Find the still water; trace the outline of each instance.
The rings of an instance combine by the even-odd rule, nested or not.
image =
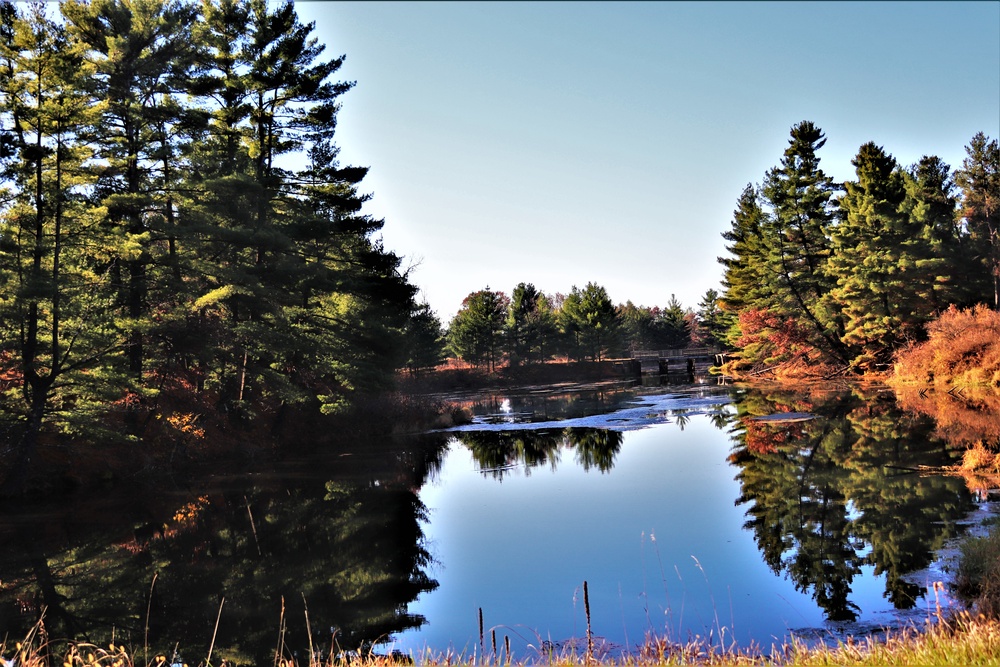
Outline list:
[[[128,490],[104,489],[72,500],[0,506],[0,624],[11,637],[27,630],[43,611],[50,636],[115,641],[199,662],[211,647],[214,663],[257,664],[272,662],[275,651],[292,654],[364,647],[413,653],[453,651],[470,656],[509,643],[514,659],[528,659],[543,649],[577,646],[588,630],[583,587],[587,581],[591,625],[598,650],[617,654],[641,643],[647,634],[683,640],[695,635],[726,643],[770,645],[793,634],[819,639],[901,623],[920,624],[952,599],[932,585],[948,575],[939,553],[991,504],[980,500],[960,477],[916,473],[920,466],[954,465],[970,438],[996,440],[996,418],[968,406],[951,407],[946,421],[921,398],[899,402],[891,392],[848,389],[801,394],[707,386],[641,388],[614,386],[465,397],[477,418],[472,426],[393,441],[367,442],[308,461],[242,465],[230,471]]]

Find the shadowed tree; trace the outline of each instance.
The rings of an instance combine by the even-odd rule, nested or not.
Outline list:
[[[513,291],[505,324],[508,341],[508,354],[511,364],[545,360],[547,347],[551,350],[551,342],[556,332],[555,314],[547,297],[536,289],[533,284],[519,283]]]
[[[25,482],[43,425],[50,421],[81,437],[94,437],[100,428],[93,415],[121,395],[115,354],[122,342],[113,313],[106,259],[116,254],[118,240],[101,225],[101,209],[90,202],[95,180],[89,165],[93,154],[85,140],[96,122],[94,100],[86,94],[86,82],[92,71],[78,45],[70,40],[63,25],[48,18],[44,4],[29,5],[20,16],[3,12],[9,39],[0,46],[6,68],[0,105],[9,131],[4,176],[8,186],[0,215],[0,280],[5,296],[0,302],[0,347],[10,407],[21,417],[11,468],[4,482],[4,491],[18,491]]]
[[[967,156],[954,178],[962,193],[961,212],[967,232],[971,237],[977,259],[983,263],[992,280],[992,301],[995,309],[1000,310],[1000,148],[996,139],[991,140],[981,131],[975,135],[966,149]]]
[[[472,293],[463,300],[462,307],[451,321],[448,331],[448,346],[452,353],[463,360],[478,366],[483,365],[491,371],[495,370],[502,350],[504,325],[507,315],[508,299],[502,292],[490,290],[488,286],[483,290]]]

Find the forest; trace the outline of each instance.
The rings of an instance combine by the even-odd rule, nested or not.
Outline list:
[[[605,288],[592,282],[567,294],[545,295],[532,284],[520,283],[510,295],[488,288],[470,294],[445,332],[449,350],[455,357],[494,370],[499,363],[514,365],[558,358],[601,360],[640,349],[682,348],[692,344],[730,350],[730,360],[721,370],[737,376],[818,376],[887,374],[899,354],[926,340],[936,320],[951,311],[979,310],[971,322],[985,346],[996,325],[990,309],[1000,309],[1000,153],[997,142],[978,132],[966,147],[966,160],[955,170],[935,156],[925,156],[916,164],[904,168],[882,147],[870,142],[862,146],[853,160],[857,180],[837,184],[821,170],[819,153],[827,138],[815,124],[805,120],[792,128],[787,150],[759,185],[748,184],[739,198],[730,229],[723,234],[729,256],[718,258],[723,267],[722,291],[707,289],[696,310],[682,307],[673,295],[665,308],[613,303]],[[964,349],[967,357],[981,356],[984,349]]]
[[[736,353],[729,369],[740,374],[825,369],[827,373],[888,373],[898,354],[927,339],[929,325],[948,311],[978,307],[986,327],[990,309],[1000,309],[1000,150],[996,141],[978,132],[966,147],[966,157],[955,171],[937,156],[926,156],[906,168],[881,146],[865,142],[852,160],[857,179],[837,184],[821,170],[819,152],[827,138],[815,124],[805,120],[792,128],[788,146],[779,164],[767,172],[761,184],[747,186],[740,197],[726,238],[729,257],[719,258],[725,271],[720,305],[727,323],[724,340]]]
[[[407,360],[408,328],[420,322],[416,291],[400,261],[376,236],[384,222],[361,212],[368,195],[359,188],[368,168],[341,164],[334,139],[341,96],[355,84],[335,79],[344,57],[326,58],[309,25],[301,23],[291,2],[276,5],[265,0],[65,1],[57,7],[1,1],[0,8],[0,418],[4,433],[5,491],[21,488],[41,442],[71,442],[79,448],[115,442],[131,448],[157,439],[200,437],[211,417],[230,429],[253,422],[275,431],[296,411],[328,415],[349,409],[359,396],[384,390]]]
[[[634,350],[710,345],[733,351],[728,372],[758,374],[781,368],[819,369],[828,374],[884,371],[900,351],[926,338],[929,324],[948,309],[1000,304],[1000,154],[996,141],[978,133],[966,148],[968,157],[956,171],[932,155],[907,168],[874,143],[864,144],[853,161],[858,180],[835,184],[818,165],[824,133],[808,120],[793,127],[787,151],[760,185],[748,185],[739,199],[727,240],[722,291],[707,290],[695,312],[672,297],[665,308],[613,303],[604,288],[592,282],[565,295],[546,295],[529,282],[517,285],[510,295],[487,288],[471,293],[447,328],[418,296],[400,256],[384,247],[378,234],[385,222],[364,213],[366,167],[341,164],[334,139],[341,98],[355,83],[335,80],[345,56],[329,57],[290,3],[269,4],[264,0],[66,0],[57,7],[0,0],[0,424],[4,432],[4,493],[22,487],[41,443],[83,448],[117,442],[133,457],[143,446],[203,439],[207,428],[241,440],[241,429],[276,434],[320,416],[341,414],[392,387],[400,369],[431,370],[449,354],[488,370],[561,358],[602,360]]]

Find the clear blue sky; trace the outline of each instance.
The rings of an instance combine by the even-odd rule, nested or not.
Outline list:
[[[347,54],[339,79],[358,82],[344,98],[337,132],[343,163],[372,167],[362,189],[374,195],[365,211],[385,219],[384,243],[416,266],[411,277],[446,325],[469,293],[487,287],[510,293],[518,282],[530,282],[546,293],[564,292],[592,281],[604,286],[615,303],[663,306],[674,293],[685,307],[695,307],[707,288],[720,288],[721,270],[717,262],[739,193],[778,163],[795,122],[813,120],[828,135],[820,165],[838,181],[853,178],[850,160],[864,142],[875,141],[906,166],[931,153],[958,167],[975,132],[1000,137],[1000,2],[635,2],[297,2],[301,20],[316,22],[316,35],[332,55]]]

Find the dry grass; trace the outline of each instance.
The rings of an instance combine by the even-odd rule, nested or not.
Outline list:
[[[699,639],[680,644],[649,638],[642,650],[634,654],[597,660],[584,653],[573,652],[537,655],[529,664],[562,667],[593,665],[600,667],[644,667],[679,665],[713,665],[724,666],[773,665],[777,667],[835,665],[860,665],[876,667],[895,665],[1000,665],[1000,621],[964,615],[948,622],[941,622],[922,632],[915,629],[901,629],[879,638],[849,639],[835,646],[817,646],[794,640],[781,646],[772,646],[770,651],[723,649],[707,640]],[[40,623],[21,641],[14,644],[0,643],[3,664],[23,667],[164,667],[173,661],[163,653],[143,658],[141,649],[137,652],[112,644],[105,648],[85,643],[50,641],[45,634],[44,625]],[[413,662],[410,656],[368,654],[314,656],[312,660],[278,656],[267,662],[272,667],[395,667]],[[415,663],[432,667],[506,667],[525,665],[529,662],[512,662],[504,657],[446,654],[420,656]],[[201,666],[229,664],[221,660],[212,664],[207,659],[195,664]]]
[[[959,387],[972,386],[985,386],[1000,387],[1000,313],[983,306],[978,306],[972,309],[962,310],[952,307],[928,325],[928,340],[903,351],[898,355],[894,370],[893,382]]]

